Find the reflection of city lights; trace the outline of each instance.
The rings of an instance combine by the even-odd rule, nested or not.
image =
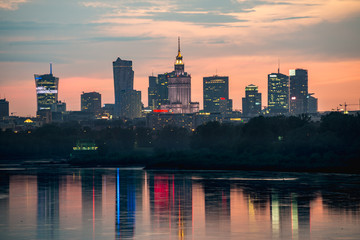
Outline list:
[[[277,194],[272,194],[271,208],[272,226],[273,234],[275,234],[277,236],[279,234],[280,224],[279,225],[280,221],[279,206],[279,202]]]
[[[292,194],[291,210],[292,228],[292,232],[293,238],[294,240],[298,239],[298,210],[297,199],[295,194]]]

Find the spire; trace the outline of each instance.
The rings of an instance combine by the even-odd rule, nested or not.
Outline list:
[[[52,63],[50,63],[50,74],[52,74]]]
[[[183,57],[181,56],[180,43],[180,37],[178,37],[178,52],[177,59]]]
[[[180,47],[180,37],[178,37],[178,53],[176,57],[175,65],[175,69],[176,75],[180,75],[184,74],[184,67],[183,58],[181,54]]]
[[[182,57],[180,49],[180,37],[178,37],[178,53],[176,57],[176,60],[175,65],[183,65]]]
[[[280,72],[280,59],[278,57],[278,75]]]

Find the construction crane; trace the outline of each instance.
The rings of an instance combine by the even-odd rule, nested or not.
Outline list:
[[[347,105],[348,106],[356,105],[359,106],[359,111],[360,109],[360,100],[359,98],[359,103],[357,104],[347,104],[346,102],[343,104],[339,104],[339,106],[343,106],[344,108],[344,113],[347,114],[348,113],[347,109]]]

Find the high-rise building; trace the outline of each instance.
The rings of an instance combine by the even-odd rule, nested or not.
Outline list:
[[[118,57],[116,61],[113,62],[113,72],[114,80],[115,102],[115,116],[120,116],[120,108],[121,108],[120,104],[121,92],[125,91],[129,91],[133,90],[134,74],[134,72],[132,68],[132,61],[124,60],[122,60]]]
[[[282,74],[278,72],[279,73],[272,73],[268,75],[268,109],[271,114],[285,114],[289,112],[289,77],[286,75]]]
[[[166,109],[173,113],[193,113],[199,111],[199,102],[191,102],[191,76],[185,71],[183,59],[180,49],[180,37],[178,40],[178,54],[177,54],[174,66],[174,71],[166,75],[167,80],[168,96],[168,103],[160,106],[161,109]]]
[[[315,93],[309,93],[308,96],[308,113],[317,113],[318,111],[318,98],[316,98],[312,96]]]
[[[4,98],[5,99],[0,99],[0,118],[7,117],[9,116],[9,102]]]
[[[53,76],[52,71],[52,64],[50,64],[50,73],[41,75],[37,74],[34,75],[35,79],[36,86],[37,100],[37,111],[44,110],[51,110],[51,106],[58,101],[58,90],[59,78]]]
[[[245,87],[245,98],[242,98],[242,105],[243,115],[246,116],[252,116],[257,115],[261,113],[261,93],[258,92],[258,87],[252,84],[249,85]]]
[[[159,109],[161,105],[164,105],[169,104],[168,93],[168,79],[171,75],[175,75],[172,73],[166,73],[162,74],[158,74],[158,76],[157,77],[153,76],[149,76],[148,100],[148,104],[151,109]]]
[[[229,97],[229,80],[227,76],[218,76],[217,75],[210,77],[203,77],[203,94],[204,108],[204,112],[215,113],[224,113],[232,111],[232,101]]]
[[[157,77],[153,76],[149,76],[149,80],[148,95],[148,105],[150,108],[151,109],[155,109],[156,106],[157,108],[158,94],[158,84]]]
[[[95,113],[93,114],[98,115],[101,111],[101,94],[97,92],[92,92],[84,93],[84,91],[81,95],[81,111],[90,112]]]
[[[301,69],[297,69],[295,70],[291,70],[289,71],[290,79],[290,113],[294,114],[298,114],[307,113],[308,111],[308,74],[307,70]]]
[[[127,91],[122,91],[120,95],[120,103],[121,101],[120,108],[120,117],[125,118],[132,119],[141,117],[142,109],[141,96],[141,92],[139,91],[133,90],[129,90]]]

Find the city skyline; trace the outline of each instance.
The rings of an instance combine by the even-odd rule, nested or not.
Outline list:
[[[110,1],[94,2],[72,2],[9,1],[0,4],[1,21],[0,30],[3,33],[0,42],[2,49],[0,53],[0,98],[6,97],[10,104],[10,111],[23,116],[36,114],[36,93],[34,89],[33,73],[48,73],[48,62],[54,62],[54,75],[60,78],[59,91],[59,99],[66,102],[69,110],[80,110],[79,96],[83,91],[88,92],[95,91],[102,94],[104,103],[114,102],[114,94],[111,62],[118,56],[134,61],[134,88],[142,92],[142,101],[147,107],[148,76],[152,73],[162,73],[169,69],[169,62],[173,61],[176,36],[182,36],[182,52],[186,57],[187,71],[192,74],[192,101],[199,101],[202,110],[202,77],[214,75],[229,76],[229,98],[233,100],[234,109],[241,110],[241,99],[244,95],[243,89],[250,84],[259,85],[259,91],[263,94],[262,105],[267,107],[267,74],[276,72],[278,57],[281,61],[281,73],[288,75],[289,69],[301,68],[309,70],[309,88],[319,100],[319,111],[331,110],[346,102],[351,104],[358,103],[360,84],[360,53],[359,42],[360,3],[356,1],[319,1],[316,5],[308,1],[292,1],[288,0],[281,2],[267,1],[260,3],[246,0],[239,2],[219,2],[211,1],[207,4],[186,2],[181,3],[149,1],[132,3],[126,1],[119,3]],[[73,13],[70,17],[63,18],[69,8]],[[293,7],[297,9],[296,14],[290,11]],[[57,12],[53,13],[55,7]]]

